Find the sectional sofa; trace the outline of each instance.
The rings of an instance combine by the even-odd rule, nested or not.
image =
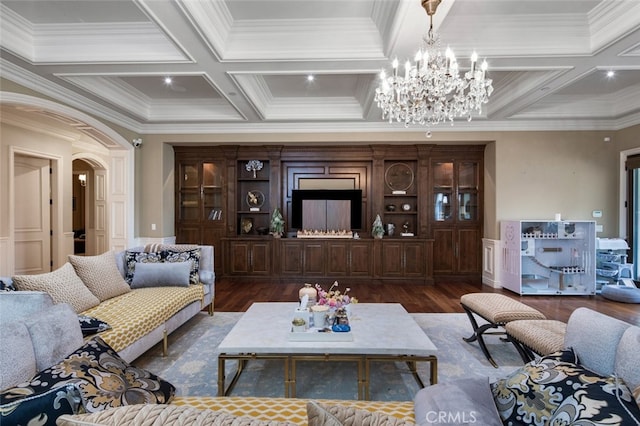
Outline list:
[[[96,424],[128,425],[147,424],[180,425],[186,424],[281,425],[399,425],[456,424],[509,425],[586,424],[631,425],[640,423],[640,372],[637,355],[640,350],[640,328],[585,308],[575,310],[567,323],[564,350],[529,362],[495,383],[475,378],[442,383],[422,389],[412,402],[341,401],[271,398],[185,397],[175,396],[175,388],[161,378],[126,362],[99,335],[83,341],[75,310],[68,304],[55,304],[40,293],[34,293],[38,300],[16,302],[16,297],[0,293],[1,344],[2,376],[0,383],[0,413],[11,424],[11,416],[38,417],[39,424],[77,425]],[[19,378],[12,376],[19,361],[30,355],[38,361]],[[15,308],[8,310],[2,299],[11,300]],[[5,312],[15,312],[10,319]],[[13,368],[4,368],[9,363]]]
[[[215,289],[214,256],[214,246],[177,244],[152,244],[115,252],[108,252],[95,256],[69,256],[69,262],[53,272],[39,275],[21,275],[12,277],[14,285],[18,290],[42,291],[50,295],[55,303],[67,303],[86,320],[82,324],[92,324],[97,320],[109,328],[100,335],[125,361],[131,362],[162,340],[165,355],[167,350],[167,335],[205,308],[213,315]]]

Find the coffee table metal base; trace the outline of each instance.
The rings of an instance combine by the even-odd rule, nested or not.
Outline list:
[[[437,384],[437,359],[436,355],[422,356],[398,355],[362,355],[340,354],[272,354],[230,354],[220,353],[218,357],[218,396],[228,396],[232,391],[248,361],[262,359],[279,359],[284,361],[284,397],[296,397],[296,363],[306,361],[326,362],[330,361],[341,362],[357,362],[358,374],[358,399],[370,400],[370,382],[371,362],[406,362],[419,387],[425,386],[417,371],[417,362],[428,362],[430,366],[430,385]],[[237,360],[237,368],[227,388],[226,384],[225,365],[227,360]]]

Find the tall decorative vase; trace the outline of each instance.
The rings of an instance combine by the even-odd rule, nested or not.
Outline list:
[[[378,214],[375,219],[372,226],[372,236],[377,239],[381,239],[383,237],[384,233],[384,228],[379,214]]]
[[[302,299],[304,295],[308,295],[308,299],[310,304],[315,304],[317,300],[317,290],[309,283],[305,283],[303,287],[299,290],[299,297],[300,301]]]

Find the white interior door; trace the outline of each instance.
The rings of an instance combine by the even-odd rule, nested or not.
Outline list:
[[[16,155],[14,163],[14,208],[15,274],[37,274],[51,271],[51,195],[50,160],[41,158],[20,155]]]
[[[93,226],[92,230],[94,234],[91,239],[93,243],[91,247],[92,251],[86,254],[100,254],[109,251],[107,234],[108,226],[107,174],[105,170],[94,170],[94,187],[95,195],[94,199]]]

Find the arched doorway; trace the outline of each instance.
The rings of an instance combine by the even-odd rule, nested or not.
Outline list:
[[[80,152],[73,155],[73,174],[72,185],[75,198],[73,216],[74,248],[74,254],[93,255],[102,253],[110,249],[108,234],[109,230],[108,199],[104,198],[108,191],[107,186],[108,167],[101,159],[92,154]]]
[[[103,152],[99,155],[74,148],[73,159],[81,159],[91,165],[93,171],[91,175],[95,190],[94,199],[102,202],[100,209],[96,208],[96,222],[105,226],[97,226],[92,240],[94,245],[90,248],[94,253],[125,248],[133,244],[134,204],[134,150],[128,141],[103,123],[77,110],[45,99],[9,92],[0,92],[0,104],[4,112],[8,111],[27,118],[26,122],[33,127],[37,127],[40,120],[50,127],[53,123],[61,129],[61,133],[72,132],[79,133],[84,141],[92,141],[100,145]],[[57,218],[57,223],[52,224],[51,238],[52,268],[60,267],[74,251],[74,235],[72,222],[70,218],[72,210],[72,198],[70,181],[73,175],[70,158],[63,158],[52,162],[57,174],[51,181],[52,196],[57,198],[52,204],[52,217]],[[11,206],[15,201],[15,178],[13,173],[16,156],[31,155],[32,148],[18,138],[9,139],[3,132],[2,144],[10,148],[2,151],[9,154],[3,158],[0,153],[0,168],[7,167],[11,171],[0,192],[1,202]],[[14,226],[16,219],[14,209],[8,209],[6,220],[0,220],[0,259],[0,274],[13,275],[16,259]],[[47,157],[47,143],[42,143],[33,155]],[[16,128],[23,124],[11,124]]]

